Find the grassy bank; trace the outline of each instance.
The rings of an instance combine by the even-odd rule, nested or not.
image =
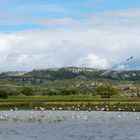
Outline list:
[[[105,99],[99,98],[92,96],[27,96],[16,96],[14,97],[10,97],[7,99],[0,99],[0,108],[1,110],[5,109],[8,110],[11,108],[26,109],[33,109],[42,107],[46,109],[52,110],[96,110],[101,111],[99,110],[110,111],[140,111],[140,98],[115,98]]]

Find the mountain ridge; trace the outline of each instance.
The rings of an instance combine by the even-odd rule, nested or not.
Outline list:
[[[102,78],[114,80],[140,80],[140,70],[113,70],[97,69],[93,68],[77,67],[64,67],[60,68],[56,68],[40,69],[35,69],[29,72],[21,71],[14,71],[4,72],[0,74],[0,78],[2,79],[3,78],[24,79],[25,82],[27,78],[28,79],[32,79],[33,81],[37,80],[41,81],[39,80],[45,79],[46,81],[49,80],[55,80],[72,79],[76,79],[74,78],[83,79],[87,79]]]

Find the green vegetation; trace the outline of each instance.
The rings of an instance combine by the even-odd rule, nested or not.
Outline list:
[[[38,84],[25,83],[5,80],[0,80],[0,88],[1,90],[5,90],[8,96],[16,96],[23,95],[27,96],[31,95],[40,96],[40,95],[45,96],[65,95],[69,96],[70,95],[77,95],[82,96],[80,95],[99,97],[99,95],[97,92],[98,87],[102,86],[105,87],[112,87],[117,90],[118,93],[116,95],[112,95],[110,96],[111,98],[115,96],[117,98],[121,98],[130,97],[134,98],[135,97],[140,97],[139,94],[140,88],[140,84],[139,82],[129,81],[116,80],[98,79],[71,79],[67,80],[61,80],[47,81],[46,83]],[[111,95],[113,92],[110,88]]]
[[[23,95],[29,96],[33,95],[33,91],[32,87],[27,86],[23,87],[23,88],[21,92]]]
[[[69,90],[62,90],[60,93],[60,95],[78,95],[78,91],[73,89]]]
[[[0,89],[0,98],[6,99],[7,97],[8,99],[8,96],[5,90]]]
[[[0,75],[0,109],[4,108],[8,109],[12,107],[24,108],[45,107],[46,109],[59,108],[67,109],[69,108],[73,109],[79,105],[81,110],[85,110],[89,108],[94,109],[92,110],[97,110],[97,105],[99,109],[105,106],[105,105],[109,106],[109,110],[118,110],[119,106],[125,110],[131,110],[134,106],[139,112],[140,108],[140,82],[139,77],[140,71],[121,71],[123,72],[100,70],[89,69],[67,68],[63,68],[56,70],[38,70],[40,71],[35,70],[26,74],[22,76],[12,76]],[[124,78],[129,77],[131,78]]]
[[[118,93],[117,89],[114,88],[110,86],[98,86],[96,89],[96,93],[98,96],[98,94],[103,98],[109,98],[113,95],[119,94]]]
[[[72,95],[70,96],[18,96],[10,97],[7,99],[0,99],[0,109],[8,109],[17,107],[19,109],[35,109],[37,106],[38,108],[43,107],[46,109],[54,109],[77,110],[97,110],[99,111],[103,109],[109,111],[107,110],[114,111],[133,111],[134,108],[136,111],[140,111],[140,98],[126,98],[122,99],[112,98],[96,98],[93,96],[84,96]]]

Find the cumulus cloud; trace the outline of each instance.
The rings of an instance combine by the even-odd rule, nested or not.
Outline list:
[[[104,69],[108,67],[109,69],[109,65],[106,59],[102,58],[99,57],[93,54],[90,54],[86,57],[80,58],[78,61],[77,65],[83,66],[86,67],[94,67],[102,69]]]
[[[140,42],[139,15],[134,15],[132,10],[128,11],[132,14],[129,16],[125,10],[123,11],[118,11],[114,12],[114,17],[108,13],[106,15],[99,13],[88,19],[81,21],[81,19],[71,20],[53,20],[53,23],[56,28],[44,30],[30,30],[17,32],[13,32],[10,34],[0,33],[0,59],[1,71],[8,70],[31,70],[34,68],[63,67],[61,66],[75,66],[90,67],[106,69],[140,69],[140,45],[139,47]],[[134,56],[134,60],[130,62],[126,62],[126,59],[130,57],[130,56]],[[69,28],[61,28],[56,25],[62,25],[68,25]],[[120,15],[124,16],[121,20]],[[98,15],[104,15],[99,17]],[[135,19],[135,25],[133,19]],[[98,17],[97,19],[94,17]]]

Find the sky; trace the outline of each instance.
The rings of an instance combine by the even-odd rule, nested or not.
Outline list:
[[[29,71],[33,69],[38,69],[73,66],[82,67],[87,67],[101,69],[124,70],[140,70],[140,4],[140,0],[0,0],[0,71],[14,71],[16,70]],[[126,60],[132,56],[135,58],[129,61]]]

